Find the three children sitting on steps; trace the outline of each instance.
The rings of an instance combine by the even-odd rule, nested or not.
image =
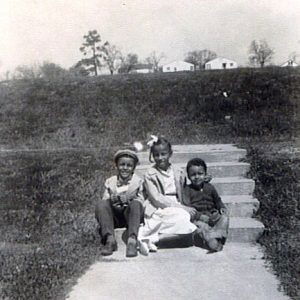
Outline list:
[[[100,227],[100,234],[104,245],[101,250],[101,255],[110,255],[118,248],[114,233],[114,227],[127,227],[127,238],[126,257],[133,257],[138,255],[138,248],[142,255],[157,251],[157,246],[165,242],[177,240],[184,240],[187,246],[193,245],[207,249],[212,252],[221,251],[227,237],[229,220],[225,206],[214,187],[209,182],[212,178],[206,174],[207,170],[205,162],[198,158],[190,160],[187,165],[187,176],[191,183],[187,184],[184,174],[169,162],[173,152],[171,145],[165,138],[159,137],[152,140],[150,144],[150,161],[154,160],[154,165],[147,170],[143,180],[134,173],[138,158],[135,152],[127,149],[118,151],[114,158],[118,174],[106,180],[103,198],[98,200],[96,207],[96,218]]]

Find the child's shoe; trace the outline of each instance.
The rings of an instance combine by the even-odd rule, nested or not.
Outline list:
[[[217,240],[218,239],[212,238],[214,239],[209,239],[207,242],[207,243],[209,250],[210,253],[217,252],[221,251],[223,248],[223,247],[222,243]]]
[[[138,255],[137,248],[137,240],[135,236],[130,236],[128,239],[127,243],[126,252],[126,257],[136,257]]]
[[[113,254],[113,252],[117,250],[117,243],[115,239],[112,235],[109,235],[107,238],[106,242],[102,249],[101,250],[101,255],[104,256],[108,256]]]
[[[149,252],[148,243],[144,240],[139,240],[138,243],[139,250],[142,255],[147,256],[148,256]]]
[[[149,241],[148,243],[148,247],[150,252],[157,252],[158,249],[156,245],[153,243]]]

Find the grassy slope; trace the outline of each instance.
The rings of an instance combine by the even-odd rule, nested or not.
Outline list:
[[[0,210],[0,234],[3,241],[17,243],[18,247],[11,250],[9,248],[0,252],[0,282],[4,285],[3,294],[0,289],[0,298],[7,296],[11,299],[58,299],[63,298],[68,286],[75,283],[74,279],[99,257],[99,248],[100,242],[96,230],[96,222],[94,216],[94,199],[102,193],[104,178],[112,172],[112,165],[105,162],[110,161],[109,153],[104,150],[96,153],[72,152],[53,153],[49,155],[15,154],[7,155],[5,160],[2,160],[1,168],[6,174],[4,183],[7,198],[2,200],[11,200],[6,206],[12,206],[16,208],[22,206],[23,210]]]
[[[1,115],[0,122],[1,144],[7,148],[23,147],[40,148],[75,147],[108,147],[125,142],[144,139],[149,132],[162,134],[171,137],[173,143],[195,142],[236,141],[237,137],[260,137],[268,135],[290,135],[294,125],[293,116],[292,96],[300,85],[300,73],[298,69],[271,68],[263,70],[245,69],[222,71],[187,73],[110,76],[95,78],[59,78],[55,81],[44,80],[22,81],[11,82],[8,86],[0,86],[0,95]],[[224,122],[227,115],[233,117],[230,121]],[[230,96],[225,98],[224,91]]]
[[[265,249],[265,255],[272,263],[273,269],[281,282],[281,287],[288,295],[294,299],[299,299],[300,293],[300,242],[299,238],[300,214],[300,186],[299,182],[300,170],[300,156],[285,152],[286,148],[279,147],[277,144],[262,145],[256,144],[248,147],[248,152],[247,159],[251,166],[249,176],[255,180],[255,196],[260,200],[260,208],[256,216],[264,223],[266,230],[259,241]]]
[[[299,162],[288,160],[275,151],[266,160],[266,145],[259,146],[252,141],[264,140],[269,143],[275,140],[290,140],[296,125],[295,104],[299,96],[300,71],[276,68],[261,70],[238,70],[219,72],[138,75],[91,78],[62,78],[55,81],[38,80],[32,81],[17,81],[0,87],[1,116],[0,121],[1,145],[6,148],[100,147],[98,151],[67,151],[36,155],[20,153],[2,154],[0,184],[3,192],[0,199],[1,207],[25,207],[27,210],[1,211],[0,233],[4,240],[29,245],[29,250],[13,251],[12,256],[5,252],[0,252],[1,278],[7,296],[20,299],[57,299],[65,294],[64,286],[71,284],[73,280],[99,256],[99,244],[93,212],[94,195],[100,194],[104,178],[112,174],[111,156],[117,146],[129,141],[145,139],[148,132],[167,135],[173,143],[240,142],[250,150],[249,160],[252,164],[252,174],[257,180],[257,194],[262,203],[260,215],[269,228],[269,236],[265,236],[262,242],[266,247],[267,256],[272,260],[276,271],[281,277],[285,289],[293,298],[299,291],[299,270],[294,268],[292,263],[299,255],[299,249],[294,242],[293,222],[299,220],[299,199],[295,197],[296,185],[293,175],[298,170]],[[271,203],[274,210],[281,203],[288,205],[282,214],[266,209]],[[223,120],[226,115],[233,116],[229,122]],[[282,172],[287,175],[283,178],[278,176]],[[224,97],[224,90],[230,97]],[[277,222],[272,222],[275,214]],[[281,274],[288,274],[286,278]]]

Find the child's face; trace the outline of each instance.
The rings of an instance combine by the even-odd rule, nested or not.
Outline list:
[[[163,170],[167,170],[169,166],[170,165],[169,160],[172,154],[170,151],[169,147],[166,145],[160,144],[162,145],[158,145],[154,146],[153,151],[153,156],[155,163],[157,167]]]
[[[125,157],[120,157],[117,162],[117,168],[119,177],[123,180],[127,180],[130,179],[134,171],[135,167],[135,163],[133,158],[123,156]]]
[[[194,186],[198,187],[199,185],[200,187],[203,182],[206,174],[204,168],[201,166],[197,166],[193,165],[189,168],[188,173],[188,177]]]

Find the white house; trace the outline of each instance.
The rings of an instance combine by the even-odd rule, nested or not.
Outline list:
[[[280,66],[283,67],[289,67],[287,66],[292,67],[296,67],[299,65],[293,60],[291,59],[287,61]]]
[[[238,66],[237,62],[234,61],[226,58],[220,57],[219,57],[212,60],[211,60],[205,64],[205,68],[206,70],[215,69],[233,69],[238,67]]]
[[[131,73],[152,73],[154,72],[153,65],[151,64],[137,64],[132,67],[132,69],[128,72]]]
[[[173,61],[173,62],[166,64],[162,66],[162,71],[165,72],[170,72],[187,71],[194,71],[194,65],[190,63],[182,61]]]

